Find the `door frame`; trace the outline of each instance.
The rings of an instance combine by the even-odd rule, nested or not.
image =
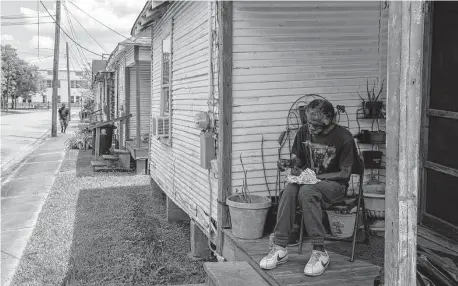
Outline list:
[[[420,156],[420,195],[418,207],[418,219],[419,223],[433,229],[438,232],[445,234],[449,237],[458,241],[458,227],[426,212],[427,174],[427,169],[436,171],[458,177],[458,170],[444,166],[428,161],[428,144],[429,116],[458,119],[458,112],[446,111],[431,109],[429,105],[430,101],[431,81],[431,70],[433,39],[434,11],[434,1],[427,1],[425,4],[425,13],[424,42],[423,46],[424,52],[423,60],[422,91],[422,111],[420,131],[420,144],[419,148]]]

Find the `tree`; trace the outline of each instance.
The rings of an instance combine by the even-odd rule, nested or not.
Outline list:
[[[17,55],[16,50],[9,45],[1,46],[2,56],[2,68],[1,66],[2,73],[1,77],[2,89],[2,107],[8,111],[8,98],[13,94],[15,94],[16,79],[17,65]]]
[[[83,105],[83,109],[93,111],[94,107],[94,96],[95,92],[92,86],[92,71],[90,65],[89,67],[85,66],[82,72],[82,76],[84,84],[82,90],[80,90],[80,95]]]
[[[9,96],[12,100],[12,108],[15,108],[18,97],[22,97],[25,99],[30,99],[33,94],[40,93],[46,90],[45,79],[40,73],[37,66],[28,63],[17,56],[16,50],[9,45],[2,47],[2,105],[4,109],[8,109]]]

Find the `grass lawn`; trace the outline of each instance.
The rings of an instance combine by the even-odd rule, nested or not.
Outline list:
[[[202,283],[206,280],[202,262],[195,262],[188,259],[186,254],[190,251],[189,236],[189,223],[168,223],[165,216],[165,201],[161,191],[151,189],[149,176],[139,176],[128,173],[94,173],[90,171],[91,151],[78,151],[72,150],[67,153],[60,172],[49,194],[11,285],[161,285],[195,283]]]

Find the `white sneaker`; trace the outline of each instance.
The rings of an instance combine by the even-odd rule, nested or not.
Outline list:
[[[268,270],[273,269],[278,265],[276,264],[281,264],[287,262],[288,260],[288,256],[287,249],[283,247],[274,244],[271,251],[270,251],[268,255],[263,258],[260,262],[260,266],[262,269],[266,269]]]
[[[329,264],[329,256],[327,252],[326,251],[322,252],[321,251],[313,250],[310,258],[304,269],[304,274],[308,276],[318,276],[324,273],[324,271],[328,268]]]

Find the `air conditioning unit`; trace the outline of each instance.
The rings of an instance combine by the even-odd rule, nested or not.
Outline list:
[[[170,129],[170,118],[168,117],[154,117],[153,120],[153,135],[158,138],[164,138],[169,137]]]

